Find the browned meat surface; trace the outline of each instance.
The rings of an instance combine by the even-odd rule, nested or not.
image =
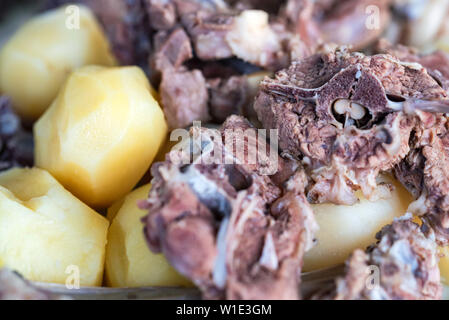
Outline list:
[[[356,200],[353,192],[360,188],[366,197],[376,199],[376,178],[379,172],[390,170],[404,158],[410,150],[409,139],[416,125],[431,114],[422,111],[446,110],[448,105],[446,92],[439,84],[421,65],[403,62],[390,55],[365,56],[361,54],[337,50],[332,52],[320,54],[295,62],[287,69],[277,73],[275,79],[266,78],[262,83],[260,92],[255,103],[255,108],[265,128],[279,129],[280,140],[279,145],[283,152],[303,162],[313,182],[308,189],[308,198],[315,202],[324,202],[328,201],[341,204],[353,204]]]
[[[435,300],[441,299],[442,289],[440,282],[440,274],[438,266],[438,252],[432,232],[424,227],[420,227],[409,220],[395,220],[391,225],[384,227],[376,236],[379,242],[368,248],[366,252],[357,249],[347,261],[345,275],[337,279],[332,287],[315,296],[314,298],[344,300]]]
[[[312,212],[303,192],[306,181],[301,169],[284,184],[283,176],[268,176],[263,173],[271,172],[274,161],[284,168],[289,165],[275,154],[260,162],[251,162],[250,158],[256,147],[262,146],[255,135],[255,131],[244,118],[232,116],[224,124],[221,130],[203,129],[192,129],[192,138],[186,145],[188,149],[193,148],[193,163],[183,165],[183,160],[190,159],[191,155],[182,148],[169,153],[165,162],[156,164],[152,168],[154,178],[152,190],[144,206],[150,213],[144,220],[146,224],[145,232],[151,249],[156,252],[163,252],[171,263],[179,272],[188,277],[201,289],[205,298],[252,299],[299,299],[298,286],[303,254],[313,245],[313,236],[316,226]],[[225,143],[227,138],[236,146],[243,143],[244,151],[239,152]],[[201,133],[201,142],[192,139]]]

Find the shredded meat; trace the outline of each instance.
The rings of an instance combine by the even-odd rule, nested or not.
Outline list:
[[[253,147],[260,147],[260,141],[250,134],[256,132],[244,118],[232,116],[224,124],[220,131],[209,129],[192,129],[192,139],[186,145],[188,150],[193,150],[193,157],[182,147],[169,153],[165,162],[156,164],[152,168],[154,179],[148,200],[142,204],[150,213],[144,220],[146,224],[145,233],[151,249],[156,252],[162,252],[178,271],[191,279],[202,291],[205,298],[251,299],[299,299],[298,285],[303,253],[313,245],[313,233],[317,228],[312,211],[303,193],[306,182],[304,174],[300,169],[286,182],[283,176],[264,175],[271,165],[269,159],[255,163],[249,161]],[[239,152],[225,143],[226,139],[236,145],[243,143],[244,152]],[[285,161],[272,154],[283,168],[290,167]],[[197,134],[201,134],[201,142],[193,140]],[[194,162],[182,165],[182,159]],[[216,157],[221,161],[215,164]]]
[[[260,91],[255,103],[255,108],[264,127],[278,129],[280,138],[279,144],[282,151],[303,162],[313,182],[309,187],[308,196],[311,201],[318,202],[328,201],[341,204],[353,204],[356,200],[354,190],[361,189],[366,197],[372,199],[376,198],[376,178],[379,172],[390,170],[404,158],[410,150],[409,141],[412,131],[420,120],[418,115],[430,114],[422,111],[447,110],[447,93],[428,73],[422,65],[403,62],[390,55],[383,54],[371,56],[338,50],[320,54],[295,62],[287,69],[277,73],[275,79],[266,78],[261,84]]]
[[[403,160],[394,167],[394,171],[397,178],[410,192],[417,200],[410,206],[409,210],[423,218],[436,232],[437,239],[440,244],[446,245],[449,240],[449,200],[448,196],[449,190],[449,174],[443,169],[449,166],[449,137],[447,116],[439,113],[418,112],[417,117],[419,121],[413,130],[409,142],[411,150]],[[378,51],[394,54],[404,61],[415,63],[420,63],[446,92],[449,88],[449,58],[447,54],[440,51],[433,52],[428,54],[419,54],[413,49],[399,45],[392,45],[385,41],[380,41],[377,47]]]
[[[369,247],[366,252],[357,249],[347,261],[345,275],[337,279],[332,287],[318,294],[315,298],[345,300],[436,300],[441,299],[442,289],[440,282],[440,274],[438,266],[438,252],[433,233],[424,226],[420,228],[418,225],[405,218],[395,221],[381,230],[376,236],[378,240],[377,244]]]

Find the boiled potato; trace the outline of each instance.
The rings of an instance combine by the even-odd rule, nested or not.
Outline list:
[[[34,126],[36,165],[49,171],[72,193],[87,204],[96,208],[105,208],[131,191],[150,166],[167,134],[167,127],[162,110],[150,93],[150,85],[144,73],[137,67],[108,68],[92,66],[82,68],[71,75],[52,105]]]
[[[440,252],[443,256],[440,258],[439,265],[440,272],[442,280],[444,284],[449,286],[449,248],[447,247],[440,247]]]
[[[114,287],[162,286],[184,286],[189,285],[188,281],[177,273],[169,264],[162,254],[155,254],[151,252],[146,243],[143,231],[143,224],[140,219],[148,213],[144,210],[140,210],[137,206],[137,201],[147,198],[150,188],[149,184],[135,190],[108,210],[108,217],[112,222],[108,236],[108,241],[106,253],[106,280],[108,285]]]
[[[65,7],[47,12],[37,16],[18,30],[6,44],[0,54],[0,92],[11,97],[17,112],[26,120],[35,120],[49,107],[67,76],[74,70],[82,66],[92,64],[110,66],[115,65],[115,60],[111,54],[108,42],[93,14],[87,7],[79,6],[74,6],[67,8]],[[79,12],[79,28],[75,23]],[[75,12],[70,10],[80,10]]]
[[[18,271],[28,279],[36,281],[49,282],[65,284],[68,278],[79,273],[79,285],[84,286],[99,286],[102,282],[104,265],[105,249],[109,224],[107,220],[84,204],[65,189],[45,170],[35,169],[13,169],[0,174],[0,264]]]
[[[413,200],[412,196],[396,181],[388,180],[394,184],[395,189],[387,199],[382,199],[372,202],[366,199],[361,194],[358,194],[360,202],[352,206],[328,204],[312,205],[320,229],[316,235],[318,242],[316,246],[306,253],[304,261],[304,271],[309,271],[324,268],[343,263],[356,248],[364,249],[371,244],[375,242],[375,234],[384,226],[392,222],[394,218],[405,214],[409,205]]]

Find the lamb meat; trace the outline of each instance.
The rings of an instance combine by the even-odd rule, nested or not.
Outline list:
[[[376,236],[379,241],[365,252],[359,249],[354,252],[347,262],[345,275],[337,279],[332,287],[319,294],[315,298],[343,300],[440,300],[442,295],[442,287],[440,283],[440,274],[438,266],[438,251],[432,231],[424,226],[420,227],[408,219],[404,218],[395,221],[381,230]]]
[[[150,24],[153,29],[158,30],[168,30],[172,29],[175,25],[177,21],[177,16],[176,7],[174,2],[170,0],[145,0],[147,12],[148,12],[148,19]]]
[[[168,124],[171,129],[186,127],[196,120],[204,121],[208,121],[210,117],[208,109],[208,100],[209,100],[206,81],[201,72],[197,70],[190,71],[173,69],[169,68],[164,71],[162,75],[162,80],[159,89],[163,108]]]
[[[185,62],[193,57],[193,53],[190,40],[185,31],[181,28],[177,28],[171,32],[165,31],[159,31],[154,38],[154,43],[155,49],[151,59],[152,65],[154,69],[161,73],[165,70],[170,69],[179,69]]]
[[[394,167],[394,172],[399,181],[409,190],[416,200],[408,209],[423,218],[434,230],[440,244],[447,244],[449,240],[449,207],[445,204],[449,203],[447,196],[449,189],[449,176],[443,168],[449,166],[449,137],[447,116],[441,113],[433,113],[419,112],[417,125],[413,130],[409,142],[411,150],[403,160]],[[449,58],[446,53],[439,51],[426,54],[419,54],[416,50],[400,45],[392,45],[385,41],[380,41],[377,50],[383,52],[387,52],[398,56],[401,60],[414,63],[419,63],[425,67],[430,75],[434,78],[445,91],[449,90]]]
[[[247,78],[244,76],[233,76],[223,79],[217,78],[208,80],[208,84],[210,96],[209,102],[211,115],[215,122],[222,123],[232,114],[242,114],[244,106],[247,102],[249,93],[249,87]]]
[[[418,63],[425,67],[430,75],[435,78],[440,85],[447,91],[449,88],[449,55],[441,50],[437,50],[426,54],[419,53],[416,49],[398,44],[394,45],[382,38],[376,45],[375,50],[380,53],[387,53],[395,56],[402,61]]]
[[[411,142],[412,150],[400,163],[395,166],[394,171],[397,178],[412,194],[416,200],[409,206],[409,211],[419,216],[431,226],[435,232],[438,242],[442,245],[447,245],[449,241],[449,175],[446,169],[449,164],[449,135],[447,117],[442,115],[429,115],[427,122],[423,121],[420,127],[418,127],[411,138]]]
[[[257,133],[243,117],[231,116],[220,130],[194,128],[188,141],[168,154],[165,162],[153,165],[153,185],[148,198],[142,205],[149,210],[149,215],[144,218],[146,236],[151,249],[155,252],[163,252],[172,265],[182,274],[191,279],[202,291],[205,298],[223,299],[295,299],[299,297],[298,286],[303,254],[313,245],[313,234],[317,227],[310,207],[303,192],[306,181],[304,173],[300,170],[287,182],[263,174],[270,165],[268,160],[255,163],[249,161],[253,147],[260,147],[260,140],[251,134]],[[275,154],[276,160],[286,167],[287,164]],[[277,183],[286,186],[282,191]],[[244,150],[239,152],[239,144]]]
[[[287,69],[279,72],[274,79],[265,78],[261,85],[255,104],[256,111],[265,128],[279,129],[280,149],[286,154],[303,162],[312,180],[308,190],[309,201],[318,202],[333,202],[339,204],[353,204],[357,199],[354,195],[354,190],[361,189],[366,198],[376,199],[376,178],[379,172],[390,170],[404,158],[410,150],[409,141],[412,131],[421,120],[418,115],[430,115],[427,111],[438,112],[449,110],[446,92],[432,76],[420,64],[403,62],[390,55],[384,54],[369,56],[337,49],[336,51],[318,54],[294,63]]]
[[[181,17],[182,22],[192,39],[195,48],[195,52],[199,59],[207,61],[228,58],[235,56],[243,60],[264,68],[272,70],[276,70],[288,63],[288,53],[284,51],[283,41],[285,39],[277,33],[269,23],[269,16],[266,12],[258,10],[245,10],[236,13],[228,10],[224,11],[215,11],[202,10],[190,13]]]

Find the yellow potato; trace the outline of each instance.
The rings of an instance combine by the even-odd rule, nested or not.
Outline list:
[[[28,279],[36,281],[59,283],[64,284],[72,279],[76,285],[78,271],[80,286],[98,286],[102,284],[106,241],[109,222],[106,219],[88,207],[66,190],[46,171],[35,168],[33,169],[13,169],[0,174],[0,264],[18,271]]]
[[[351,206],[328,204],[320,204],[312,206],[320,229],[316,235],[318,242],[316,246],[306,253],[304,261],[304,271],[310,271],[328,267],[339,264],[344,262],[353,251],[358,248],[363,249],[375,242],[375,234],[384,226],[392,222],[394,218],[405,214],[409,204],[414,200],[411,196],[398,182],[394,181],[393,184],[395,188],[390,197],[386,199],[382,199],[372,202],[364,198],[360,192],[359,197],[360,201],[356,204]]]
[[[72,12],[74,6],[67,8],[65,7],[47,12],[37,16],[20,28],[6,44],[0,54],[0,91],[12,98],[13,104],[19,114],[28,121],[36,120],[50,105],[57,94],[64,81],[72,71],[82,66],[92,64],[110,66],[115,65],[115,60],[110,52],[109,45],[96,19],[89,9],[83,6],[77,6],[80,11]],[[79,29],[76,24],[77,12],[79,13]]]
[[[190,285],[189,281],[184,278],[173,269],[162,254],[155,254],[151,252],[146,243],[143,232],[143,224],[140,219],[148,213],[144,210],[140,210],[137,206],[138,201],[146,198],[150,189],[149,184],[135,190],[124,199],[119,201],[108,210],[108,217],[112,222],[108,236],[108,241],[106,253],[106,281],[109,286],[118,287],[159,286],[185,286]]]
[[[34,129],[35,145],[35,159],[36,165],[49,171],[72,193],[87,204],[96,208],[107,207],[131,191],[150,166],[167,134],[167,127],[162,110],[150,93],[150,85],[144,73],[137,67],[106,68],[91,66],[82,68],[71,75],[51,106],[35,125]]]
[[[444,284],[449,286],[449,248],[447,247],[440,247],[440,252],[443,256],[440,258],[439,265],[440,272],[442,281]]]

